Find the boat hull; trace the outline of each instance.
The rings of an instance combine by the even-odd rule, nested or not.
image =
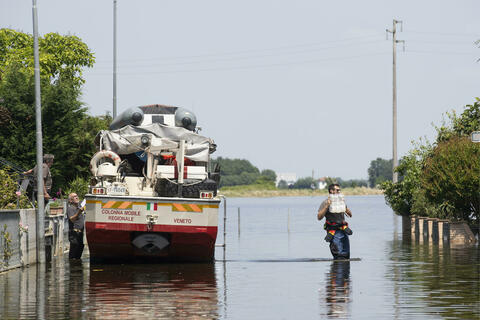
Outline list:
[[[214,259],[215,245],[218,227],[218,213],[219,199],[210,199],[160,198],[138,198],[138,197],[87,195],[86,216],[85,228],[91,261],[124,260],[179,261],[210,261]]]

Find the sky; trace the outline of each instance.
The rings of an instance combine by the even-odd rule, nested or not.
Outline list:
[[[398,24],[397,40],[405,40],[405,51],[401,43],[397,44],[398,155],[403,156],[413,148],[412,142],[424,138],[432,141],[435,137],[434,125],[441,125],[447,111],[462,112],[464,106],[473,103],[480,94],[480,46],[474,43],[480,38],[480,0],[448,0],[354,0],[332,1],[306,0],[245,0],[241,1],[209,0],[162,1],[158,0],[125,1],[117,0],[117,114],[130,107],[151,104],[163,104],[187,108],[195,113],[202,134],[213,139],[218,146],[214,156],[247,159],[261,170],[271,169],[278,173],[294,173],[299,177],[340,177],[344,179],[366,179],[371,161],[377,158],[392,159],[392,37],[387,38],[386,29],[392,29],[392,19],[403,20],[402,32]],[[82,100],[92,115],[102,115],[113,110],[113,0],[37,0],[40,36],[52,32],[75,35],[87,44],[97,59],[93,68],[85,70]],[[10,28],[33,34],[31,0],[0,0],[0,28]]]

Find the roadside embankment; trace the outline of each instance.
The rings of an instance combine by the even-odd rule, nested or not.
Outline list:
[[[293,197],[324,196],[328,193],[326,189],[319,190],[303,189],[282,189],[264,188],[263,186],[250,185],[246,186],[223,187],[218,193],[228,197],[254,197],[258,198],[265,197]],[[363,187],[359,187],[355,188],[343,188],[342,193],[346,195],[376,195],[383,194],[383,190]]]

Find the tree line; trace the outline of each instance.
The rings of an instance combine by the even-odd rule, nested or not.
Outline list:
[[[286,181],[280,180],[278,184],[278,188],[283,189],[314,189],[319,188],[319,179],[315,179],[311,177],[301,177],[292,185],[288,185]],[[325,182],[327,186],[331,184],[339,184],[343,188],[367,187],[368,185],[367,180],[361,179],[355,179],[345,180],[339,177],[326,177],[324,182]]]
[[[276,174],[273,170],[269,169],[260,170],[249,161],[245,159],[232,159],[220,157],[212,160],[213,165],[218,163],[220,166],[220,172],[221,178],[219,187],[235,186],[256,184],[271,187],[275,187],[276,178],[277,178]],[[286,189],[290,188],[297,189],[303,189],[318,188],[318,179],[314,179],[311,177],[303,177],[298,179],[294,184],[289,186],[286,181],[280,180],[277,187],[281,189]],[[339,177],[326,177],[326,184],[337,183],[344,187],[367,187],[368,183],[367,180],[358,179],[344,180]]]
[[[219,187],[229,186],[257,184],[262,185],[275,186],[276,174],[272,169],[266,169],[261,171],[247,160],[243,159],[233,159],[218,157],[212,160],[213,165],[219,164],[220,168],[220,175],[221,177]]]

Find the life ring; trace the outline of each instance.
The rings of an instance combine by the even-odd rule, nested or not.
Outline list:
[[[119,156],[120,155],[118,155],[112,151],[107,150],[104,150],[97,152],[92,158],[90,162],[90,167],[91,173],[95,176],[97,172],[98,164],[99,160],[103,159],[104,158],[110,158],[114,163],[117,168],[120,164],[121,160]]]

